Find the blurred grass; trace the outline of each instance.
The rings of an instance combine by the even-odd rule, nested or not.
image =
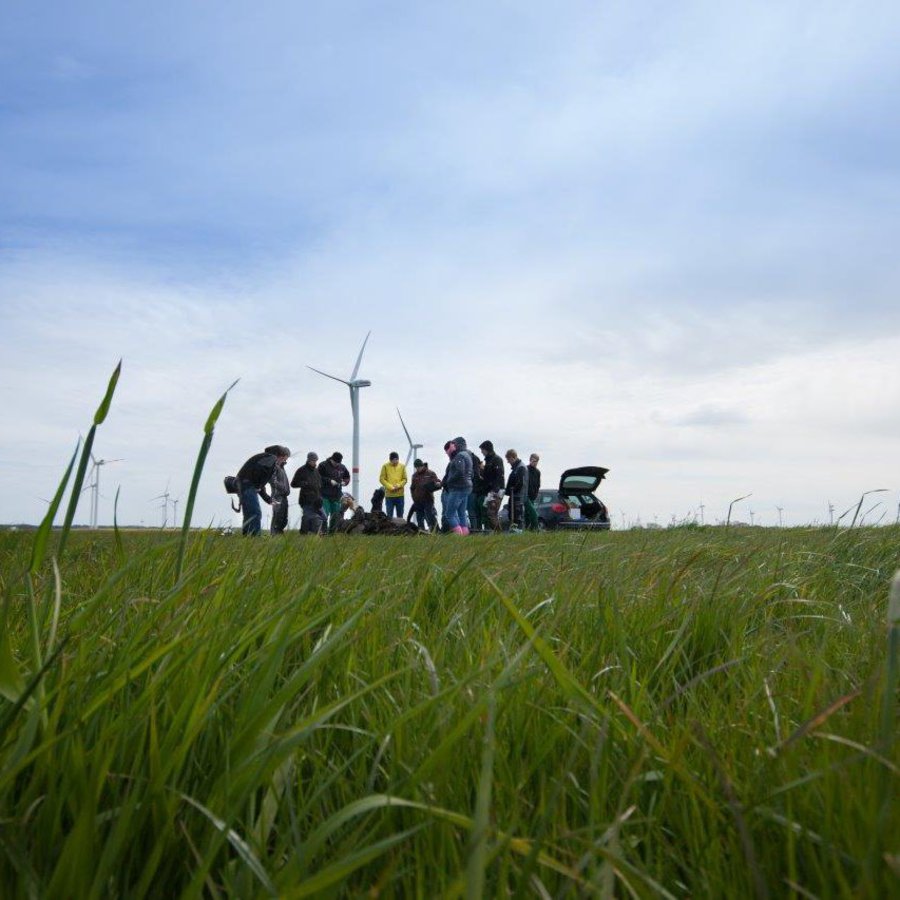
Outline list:
[[[193,532],[176,585],[172,578],[183,546],[175,535],[121,532],[121,552],[112,534],[71,533],[58,588],[47,562],[26,582],[31,549],[27,535],[0,532],[0,574],[8,654],[0,661],[0,893],[3,897],[180,896],[748,896],[887,897],[900,892],[900,828],[895,697],[888,697],[887,596],[892,573],[900,566],[900,529],[730,529],[455,539],[348,538],[256,540]],[[45,672],[36,679],[29,607],[34,602]]]

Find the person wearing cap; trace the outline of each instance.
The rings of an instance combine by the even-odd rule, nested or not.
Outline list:
[[[342,463],[343,455],[336,451],[329,457],[318,464],[318,471],[321,478],[321,487],[323,507],[329,533],[333,533],[342,514],[341,507],[344,487],[350,483],[350,474],[348,470]]]
[[[280,459],[283,466],[291,452],[286,448],[279,445],[272,445],[263,451],[250,457],[243,465],[237,473],[243,518],[242,533],[246,536],[258,536],[261,532],[261,508],[259,504],[260,496],[267,503],[272,504],[272,499],[266,491],[266,485],[271,482],[276,467]]]
[[[389,461],[382,466],[380,473],[379,482],[385,491],[386,513],[388,517],[403,517],[404,513],[405,486],[408,480],[405,465],[399,462],[399,455],[396,451],[392,451],[389,456]]]
[[[493,443],[489,440],[485,440],[479,445],[484,457],[480,504],[484,512],[484,517],[489,529],[495,532],[500,532],[499,513],[503,489],[505,485],[505,472],[503,460],[495,451]]]
[[[302,509],[300,532],[310,534],[321,534],[325,524],[325,517],[323,512],[322,485],[321,477],[317,468],[318,456],[313,450],[307,454],[307,460],[305,464],[297,469],[291,481],[291,486],[299,489],[299,503]]]
[[[291,491],[289,480],[285,468],[286,462],[290,455],[290,449],[279,445],[273,445],[266,448],[265,452],[276,454],[277,462],[270,480],[271,490],[271,514],[270,531],[272,535],[283,534],[288,524],[288,497]]]
[[[427,463],[420,459],[414,459],[414,472],[411,482],[411,493],[413,502],[410,517],[415,513],[417,524],[420,530],[424,530],[426,525],[432,533],[437,531],[437,518],[434,499],[435,492],[441,488],[441,482],[436,473],[429,469]]]

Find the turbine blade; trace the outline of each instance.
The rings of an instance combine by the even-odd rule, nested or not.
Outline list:
[[[307,365],[306,367],[311,370],[319,374],[332,379],[349,386],[350,382],[347,381],[336,376],[331,375],[315,368]]]
[[[371,331],[369,331],[363,343],[353,371],[350,377],[350,381],[356,380],[365,348],[368,340],[371,334]]]
[[[398,416],[400,418],[401,424],[406,435],[410,447],[412,447],[413,443],[409,432],[407,428],[400,412],[399,408],[397,408]]]
[[[405,466],[408,467],[413,450],[412,449],[412,445],[411,445],[409,450],[408,451],[405,463]]]

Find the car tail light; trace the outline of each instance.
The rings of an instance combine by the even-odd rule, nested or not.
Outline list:
[[[557,502],[552,504],[551,505],[551,510],[555,513],[559,514],[564,513],[568,511],[568,506],[563,503]]]

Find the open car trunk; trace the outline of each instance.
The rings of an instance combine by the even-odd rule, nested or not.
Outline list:
[[[569,508],[569,517],[575,521],[582,519],[608,523],[608,513],[604,504],[592,495],[609,470],[603,467],[581,467],[565,470],[560,479],[560,496]]]

